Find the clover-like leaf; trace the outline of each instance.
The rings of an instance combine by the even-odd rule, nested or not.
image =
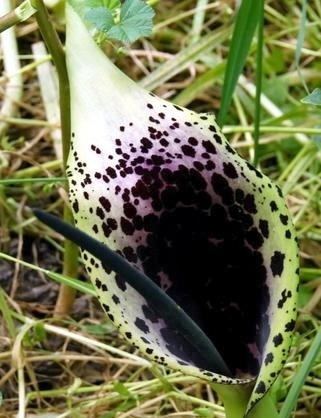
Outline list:
[[[151,35],[154,13],[153,9],[142,0],[126,0],[121,9],[119,22],[112,27],[107,33],[108,37],[127,43],[131,43],[142,37]]]
[[[218,374],[176,327],[154,309],[148,298],[86,251],[81,254],[104,310],[123,335],[156,362],[209,381],[227,384],[243,384],[256,379],[248,410],[265,395],[280,371],[286,359],[295,322],[298,275],[297,245],[292,224],[280,189],[233,150],[220,131],[212,115],[201,115],[163,100],[142,89],[114,66],[97,47],[78,15],[68,6],[67,11],[67,63],[71,88],[72,142],[67,171],[70,189],[70,199],[77,227],[105,243],[153,281],[199,326],[216,347],[232,373],[232,377]]]
[[[88,23],[92,25],[98,30],[102,32],[108,32],[113,25],[114,21],[112,13],[109,9],[102,7],[96,7],[91,9],[90,9],[86,12],[85,17],[85,18]]]
[[[316,88],[308,95],[301,100],[301,102],[305,104],[309,104],[317,106],[321,106],[321,90],[320,88]]]

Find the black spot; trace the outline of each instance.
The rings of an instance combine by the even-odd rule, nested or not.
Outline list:
[[[191,136],[188,140],[189,144],[193,146],[197,146],[198,144],[198,142],[196,138],[192,137]]]
[[[104,304],[102,304],[103,307],[106,312],[109,312],[110,308],[108,305]]]
[[[146,323],[143,319],[137,317],[135,321],[135,326],[139,329],[146,334],[147,333],[149,333],[149,328]]]
[[[113,300],[115,304],[119,304],[120,302],[120,300],[118,296],[114,294],[112,297],[112,301]]]
[[[292,294],[293,293],[289,290],[288,292],[285,288],[281,293],[281,298],[278,302],[278,308],[281,309],[282,309],[287,300],[287,299],[291,298]]]
[[[270,207],[273,213],[274,212],[278,210],[278,208],[275,201],[271,201],[270,203]]]
[[[181,147],[183,154],[184,152],[184,155],[191,157],[195,157],[195,149],[189,145],[184,145]]]
[[[292,319],[292,320],[287,323],[286,322],[285,328],[285,332],[292,332],[294,330],[295,326],[295,320]]]
[[[237,172],[233,164],[231,163],[225,163],[224,161],[223,166],[223,170],[226,175],[227,176],[232,179],[236,179],[238,176]]]
[[[271,263],[270,266],[274,277],[275,276],[281,276],[282,273],[284,268],[284,263],[285,255],[282,253],[278,251],[275,251],[271,259]]]
[[[280,333],[276,335],[273,339],[274,346],[277,347],[282,344],[283,340],[283,337],[281,333]]]
[[[135,230],[135,229],[133,224],[125,218],[123,217],[121,217],[121,228],[125,235],[132,236]]]
[[[103,196],[99,198],[99,201],[100,203],[106,211],[106,212],[110,212],[111,208],[111,205],[109,200]]]
[[[280,219],[283,224],[286,225],[288,224],[289,217],[286,215],[280,214]]]
[[[205,141],[202,141],[202,144],[207,153],[211,154],[215,154],[217,153],[216,149],[214,145],[211,141],[207,140],[203,140]]]
[[[77,213],[79,212],[79,205],[78,200],[75,200],[72,205],[74,212]]]
[[[115,279],[116,284],[120,290],[125,291],[127,288],[126,282],[122,277],[121,278],[119,274],[116,274]]]
[[[272,363],[274,358],[273,353],[268,353],[266,356],[264,361],[265,365],[267,365],[271,363]]]
[[[260,381],[258,385],[257,384],[256,393],[260,394],[264,394],[266,391],[266,386],[264,382],[262,381]]]
[[[124,213],[127,218],[132,218],[137,214],[137,210],[135,206],[131,203],[130,202],[126,202],[123,206]]]
[[[117,174],[114,168],[110,167],[109,166],[106,170],[107,175],[111,178],[114,179],[117,177]]]

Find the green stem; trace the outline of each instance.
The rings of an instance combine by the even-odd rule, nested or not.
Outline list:
[[[67,161],[70,147],[71,129],[70,102],[70,88],[64,50],[58,35],[53,26],[46,8],[42,0],[31,0],[33,6],[37,9],[36,17],[40,31],[50,53],[57,70],[59,82],[60,112],[63,150],[63,163],[65,169]],[[69,240],[65,240],[64,247],[64,256],[63,275],[71,277],[75,277],[78,269],[78,249],[76,245]],[[59,294],[55,309],[56,315],[64,315],[70,312],[75,296],[75,290],[65,285],[61,285]],[[73,224],[73,218],[70,208],[66,205],[64,208],[64,220]]]
[[[71,128],[70,111],[70,94],[69,81],[66,64],[64,50],[58,35],[53,26],[46,8],[44,5],[43,0],[31,0],[33,7],[37,8],[36,18],[40,31],[50,53],[57,70],[59,81],[60,112],[63,149],[63,162],[65,167],[67,160],[70,147]]]
[[[254,158],[253,162],[254,166],[258,166],[259,156],[259,146],[260,130],[261,108],[262,79],[263,54],[264,32],[264,0],[258,0],[260,3],[259,13],[258,30],[258,37],[256,69],[256,86],[255,109],[254,132]]]
[[[19,6],[15,9],[8,13],[3,16],[0,17],[0,33],[13,26],[16,24],[28,19],[30,16],[36,12],[36,9],[31,5],[30,0],[26,0]]]
[[[265,395],[259,403],[246,415],[247,406],[250,398],[253,387],[250,385],[239,386],[241,385],[231,385],[213,384],[212,386],[223,402],[226,414],[226,418],[247,418],[279,418],[279,416],[273,401],[272,400],[269,392]]]

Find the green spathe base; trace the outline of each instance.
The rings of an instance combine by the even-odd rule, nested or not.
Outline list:
[[[223,402],[226,414],[226,418],[278,418],[279,416],[278,412],[269,392],[254,406],[254,408],[247,413],[247,408],[252,391],[252,385],[240,386],[231,386],[212,384],[212,387],[217,393]]]

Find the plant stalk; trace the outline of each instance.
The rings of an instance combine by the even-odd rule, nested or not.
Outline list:
[[[62,137],[63,157],[63,164],[65,170],[70,147],[71,129],[70,104],[70,90],[64,50],[58,35],[53,26],[46,8],[42,0],[31,0],[33,7],[37,9],[36,18],[40,31],[56,67],[59,81],[59,89],[60,111]],[[76,277],[78,269],[78,249],[76,245],[69,240],[65,240],[64,247],[63,275],[70,277]],[[55,308],[55,315],[60,316],[69,314],[75,298],[76,291],[68,286],[61,285]],[[73,224],[73,218],[69,206],[65,205],[64,210],[64,220]]]
[[[245,416],[247,407],[253,387],[252,385],[246,385],[242,386],[238,385],[230,385],[212,384],[213,389],[215,390],[223,402],[225,410],[226,418],[280,418],[269,392],[265,395],[261,401]]]

